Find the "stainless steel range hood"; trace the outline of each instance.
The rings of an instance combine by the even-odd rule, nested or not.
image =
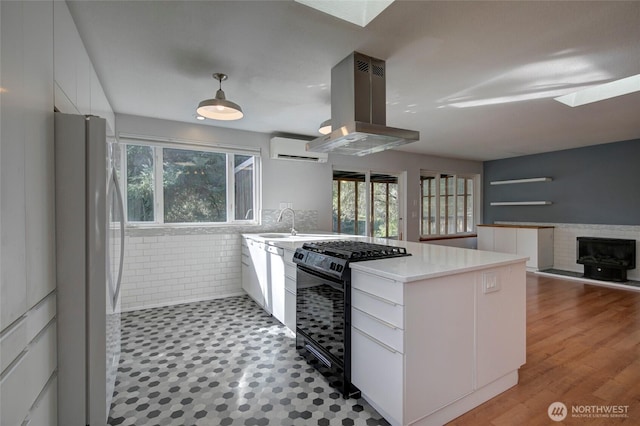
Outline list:
[[[329,152],[341,154],[361,156],[385,150],[419,140],[419,132],[386,126],[386,73],[385,62],[354,51],[334,67],[331,76],[331,100],[332,132],[307,143],[307,150],[313,152]]]

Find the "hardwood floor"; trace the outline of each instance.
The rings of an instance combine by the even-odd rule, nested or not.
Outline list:
[[[589,425],[640,424],[640,293],[596,286],[565,280],[539,276],[528,273],[527,278],[527,363],[520,369],[519,384],[451,422],[450,425],[539,425],[560,424],[551,420],[546,411],[550,404],[557,401],[565,403],[569,414],[561,424]],[[628,406],[626,418],[580,417],[572,414],[572,408],[586,410],[586,406]]]

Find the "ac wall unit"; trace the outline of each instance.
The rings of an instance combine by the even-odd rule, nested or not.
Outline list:
[[[328,154],[324,153],[310,152],[306,150],[306,145],[308,141],[297,139],[278,137],[274,137],[270,139],[270,158],[275,159],[297,161],[303,161],[321,163],[327,162]]]

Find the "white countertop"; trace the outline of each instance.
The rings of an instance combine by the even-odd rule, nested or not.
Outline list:
[[[350,263],[351,269],[368,273],[400,282],[409,282],[483,269],[493,266],[501,266],[525,262],[528,258],[524,256],[430,244],[337,234],[313,234],[307,233],[294,237],[287,237],[270,239],[267,232],[262,234],[243,234],[243,236],[288,250],[294,250],[305,242],[312,241],[335,239],[355,239],[373,243],[404,247],[411,256]]]
[[[425,243],[419,243],[373,239],[377,243],[384,241],[391,245],[406,247],[407,251],[411,256],[350,263],[351,269],[368,273],[401,282],[409,282],[483,269],[525,262],[528,258],[524,256],[437,245]]]

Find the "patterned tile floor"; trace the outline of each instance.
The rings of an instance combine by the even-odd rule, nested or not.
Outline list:
[[[297,354],[294,339],[286,334],[285,327],[266,313],[247,296],[241,296],[202,302],[130,312],[122,315],[122,353],[108,425],[162,426],[185,425],[211,426],[224,425],[320,425],[389,425],[364,399],[345,399],[328,385],[327,381]]]

